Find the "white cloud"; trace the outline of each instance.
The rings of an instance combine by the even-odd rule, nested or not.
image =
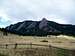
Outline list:
[[[52,14],[54,15],[50,15],[46,17],[47,19],[48,20],[57,22],[61,24],[70,24],[70,21],[68,20],[64,20],[67,18],[63,17],[59,16],[60,15],[56,15]]]
[[[5,21],[3,20],[10,21],[12,22],[10,23],[15,23],[19,21],[28,20],[32,20],[30,19],[35,20],[41,20],[41,18],[46,17],[50,20],[57,21],[55,22],[62,23],[70,23],[75,24],[74,21],[75,20],[71,18],[75,18],[74,13],[75,15],[74,11],[75,12],[74,8],[75,10],[75,1],[73,0],[0,0],[0,11],[3,10],[3,12],[0,12],[0,16],[4,17],[3,18],[2,20]]]

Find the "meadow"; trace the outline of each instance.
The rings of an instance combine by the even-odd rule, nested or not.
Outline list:
[[[1,35],[0,38],[0,56],[74,56],[75,51],[74,53],[75,47],[75,38],[71,36],[67,36],[63,35],[55,36],[50,35],[48,36],[40,36],[42,37],[34,36],[21,36],[13,34],[8,34],[7,36]]]

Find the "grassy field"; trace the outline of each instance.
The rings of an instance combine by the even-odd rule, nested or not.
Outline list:
[[[75,47],[75,38],[74,38],[70,36],[62,36],[64,35],[57,36],[45,37],[31,36],[21,36],[15,35],[11,34],[13,35],[9,34],[8,36],[1,36],[0,39],[0,44],[9,44],[22,43],[28,43],[37,44],[46,45],[50,45],[58,47],[70,49],[74,49]],[[49,41],[47,42],[43,42],[43,40]]]
[[[47,45],[48,45],[47,49],[46,47],[44,48],[40,46],[33,46],[31,47],[33,48],[29,48],[32,46],[29,45],[24,45],[26,46],[22,45],[18,45],[17,48],[18,49],[13,49],[14,47],[14,45],[10,46],[9,45],[7,49],[1,48],[0,49],[0,56],[6,56],[4,55],[9,56],[61,56],[68,55],[69,56],[68,53],[70,53],[70,51],[68,52],[63,51],[67,49],[68,50],[75,50],[75,38],[71,36],[66,36],[62,35],[58,36],[51,36],[45,37],[31,36],[20,36],[12,34],[8,34],[8,36],[0,36],[0,44],[14,44],[16,43],[21,44],[19,43],[25,44],[25,43],[29,44],[27,43],[31,44],[30,43],[34,44]],[[49,46],[50,45],[54,47],[51,47],[51,50]],[[57,53],[55,55],[51,53]],[[70,54],[70,56],[73,56],[73,55]],[[53,48],[56,47],[58,48]],[[44,42],[45,41],[47,42]]]

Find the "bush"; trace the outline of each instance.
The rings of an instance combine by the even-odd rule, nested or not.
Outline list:
[[[48,42],[48,40],[43,40],[40,42]]]

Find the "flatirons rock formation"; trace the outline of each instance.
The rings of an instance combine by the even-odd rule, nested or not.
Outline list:
[[[53,35],[65,34],[68,35],[75,35],[75,25],[71,25],[59,24],[55,22],[46,20],[44,17],[41,21],[25,21],[17,23],[18,24],[11,25],[5,28],[6,30],[6,31],[17,34],[22,35],[35,35],[40,36]]]

